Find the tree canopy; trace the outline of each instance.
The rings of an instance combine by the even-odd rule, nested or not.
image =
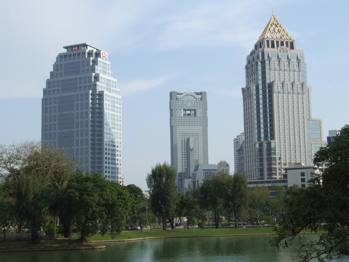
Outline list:
[[[276,230],[279,242],[284,239],[296,237],[300,232],[306,229],[317,232],[320,236],[318,240],[307,244],[303,248],[304,252],[303,257],[304,261],[309,261],[314,258],[324,258],[338,255],[348,252],[349,242],[349,158],[349,127],[344,127],[336,138],[334,142],[323,148],[316,154],[314,162],[317,167],[326,167],[323,172],[313,179],[313,184],[305,189],[295,188],[291,188],[286,192],[284,207],[280,215],[279,221]]]
[[[176,173],[174,169],[170,166],[165,163],[156,165],[151,171],[147,178],[147,182],[149,190],[150,198],[150,205],[152,210],[154,214],[160,218],[164,229],[166,229],[167,220],[171,224],[171,228],[174,228],[174,219],[176,208],[177,199],[176,180]]]

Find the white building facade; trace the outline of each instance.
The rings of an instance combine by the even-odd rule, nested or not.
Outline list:
[[[312,161],[309,151],[308,130],[308,122],[311,118],[310,103],[310,89],[307,83],[306,65],[303,52],[296,48],[294,39],[289,35],[285,29],[273,15],[247,58],[246,71],[246,86],[242,89],[244,112],[244,133],[245,137],[244,148],[244,167],[248,180],[282,179],[286,167],[297,164],[310,165]]]

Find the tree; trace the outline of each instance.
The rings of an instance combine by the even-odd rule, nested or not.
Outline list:
[[[23,179],[20,179],[20,171],[24,163],[30,154],[40,148],[38,144],[30,143],[25,143],[17,145],[0,145],[0,178],[5,179],[4,189],[8,195],[12,200],[14,206],[13,215],[14,215],[13,220],[17,227],[17,232],[21,232],[26,219],[25,206],[25,194],[23,186]]]
[[[174,227],[174,219],[176,208],[177,197],[176,184],[176,173],[174,169],[170,166],[165,163],[156,165],[151,171],[147,178],[147,184],[149,189],[150,199],[150,205],[152,210],[154,214],[160,218],[162,223],[163,229],[166,230],[166,226],[167,220],[170,222],[172,230]]]
[[[130,196],[131,200],[130,211],[128,219],[128,224],[131,228],[135,226],[140,227],[142,231],[143,229],[147,222],[147,201],[141,189],[135,185],[131,184],[126,186],[126,190],[127,190]]]
[[[132,200],[128,190],[124,187],[116,183],[108,181],[105,181],[105,188],[102,187],[98,189],[101,190],[102,194],[103,211],[101,221],[101,231],[104,235],[104,233],[109,232],[114,238],[116,234],[120,233],[125,226],[127,217],[128,217],[132,202]]]
[[[349,127],[347,126],[341,130],[340,134],[333,143],[322,149],[316,154],[314,162],[318,166],[327,165],[321,176],[313,178],[313,184],[306,189],[290,188],[286,194],[285,201],[285,206],[278,223],[275,229],[278,234],[277,240],[279,243],[284,239],[291,238],[296,236],[305,229],[309,229],[320,234],[318,241],[313,241],[302,247],[305,253],[302,260],[309,261],[314,258],[322,258],[339,255],[348,252],[349,242],[349,136]]]
[[[187,224],[187,228],[196,224],[197,224],[200,219],[202,219],[203,215],[203,211],[200,207],[198,196],[198,192],[194,191],[190,191],[183,195],[181,196],[180,201],[179,208],[181,215],[182,216],[186,217],[187,221],[186,226]]]
[[[246,204],[247,196],[247,184],[245,176],[242,174],[237,173],[231,178],[233,179],[228,179],[228,192],[226,201],[226,205],[228,209],[232,214],[234,219],[235,227],[236,229],[241,216],[241,213]]]
[[[97,174],[88,174],[76,173],[69,182],[66,191],[67,197],[70,201],[70,205],[72,206],[73,216],[77,229],[80,233],[80,241],[86,241],[89,235],[98,231],[98,222],[101,218],[105,218],[103,211],[103,204],[102,199],[100,193],[101,193],[100,189],[106,187],[105,179],[101,175]]]
[[[71,232],[71,207],[69,203],[66,199],[66,191],[69,181],[69,180],[74,173],[74,163],[65,155],[63,151],[58,150],[45,146],[42,150],[46,159],[42,160],[50,163],[50,170],[48,185],[48,207],[49,211],[53,218],[53,237],[57,236],[56,235],[56,229],[57,219],[58,217],[63,229],[63,233],[65,237],[69,237]]]
[[[13,213],[14,209],[12,201],[6,193],[4,189],[4,188],[3,184],[0,184],[0,227],[1,231],[3,234],[3,240],[6,240],[6,235],[9,229],[13,224],[14,223],[13,218]]]
[[[247,216],[249,221],[253,224],[260,224],[263,219],[264,221],[267,216],[267,212],[269,196],[269,191],[264,187],[258,187],[254,188],[249,188],[247,192]]]
[[[40,149],[33,150],[24,160],[20,169],[19,175],[15,180],[13,175],[9,175],[7,180],[9,188],[14,188],[14,191],[19,190],[21,197],[14,200],[17,202],[22,201],[23,211],[25,214],[25,218],[31,231],[31,237],[33,242],[39,242],[39,232],[49,214],[49,207],[55,207],[54,203],[50,204],[50,197],[53,193],[57,192],[57,188],[66,186],[67,178],[72,172],[72,163],[66,158],[62,152],[45,146]],[[18,178],[19,184],[14,181]],[[55,211],[57,209],[53,208],[51,209]]]
[[[231,176],[224,174],[218,174],[211,179],[205,180],[199,190],[200,206],[204,208],[213,212],[214,222],[216,228],[219,228],[220,223],[220,219],[226,205],[226,201],[228,192],[229,182],[231,180]]]

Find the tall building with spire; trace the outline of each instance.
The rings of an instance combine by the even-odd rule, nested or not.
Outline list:
[[[246,85],[242,88],[244,119],[245,151],[244,167],[248,180],[278,179],[284,175],[284,168],[296,165],[311,165],[312,161],[309,151],[310,142],[308,136],[308,123],[311,119],[310,100],[310,89],[307,83],[306,65],[302,51],[296,48],[295,41],[273,14],[268,23],[247,58],[247,62],[245,67]]]
[[[120,90],[117,86],[117,80],[112,76],[110,63],[107,52],[84,43],[64,47],[66,51],[58,54],[49,78],[43,91],[42,108],[42,143],[61,149],[76,162],[79,170],[89,173],[99,173],[105,176],[108,180],[122,183],[123,179],[122,172],[122,106]]]

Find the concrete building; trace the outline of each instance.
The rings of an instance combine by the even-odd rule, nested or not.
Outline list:
[[[245,138],[244,133],[240,133],[235,139],[234,137],[234,173],[238,173],[239,172],[244,173],[244,157],[245,159],[244,152],[244,144]]]
[[[310,180],[323,172],[324,168],[325,167],[317,168],[313,166],[308,166],[297,165],[285,168],[285,172],[284,173],[283,178],[279,179],[255,180],[248,181],[248,187],[266,187],[270,189],[274,187],[281,187],[286,188],[290,187],[295,186],[302,188],[307,188],[310,184]]]
[[[218,161],[217,168],[217,172],[220,173],[228,174],[229,176],[230,172],[230,167],[227,161],[223,160],[219,162]]]
[[[257,41],[253,49],[247,57],[246,72],[246,86],[242,88],[244,112],[244,133],[245,137],[244,148],[244,167],[248,180],[259,180],[282,179],[286,167],[298,164],[310,165],[312,161],[309,153],[308,130],[308,122],[311,118],[310,105],[310,89],[307,83],[306,66],[303,52],[296,48],[295,41],[287,32],[274,15],[273,15]]]
[[[192,182],[192,174],[196,166],[203,164],[208,164],[208,137],[207,102],[207,97],[206,92],[170,92],[170,126],[171,148],[171,164],[175,169],[177,173],[177,187],[179,192],[185,192],[187,186]]]
[[[265,187],[270,189],[274,187],[282,187],[286,189],[287,187],[287,178],[285,177],[286,178],[276,179],[256,180],[250,180],[247,182],[247,186],[250,187]]]
[[[323,135],[322,134],[322,127],[321,120],[317,119],[311,119],[309,120],[308,121],[308,141],[309,145],[308,147],[309,157],[312,161],[314,157],[314,156],[320,149],[322,147],[326,146],[326,144],[322,139]]]
[[[198,165],[194,171],[192,177],[193,188],[196,189],[197,189],[202,185],[205,180],[212,179],[218,172],[218,168],[216,164],[200,164],[202,165]]]
[[[314,179],[316,169],[312,166],[297,166],[293,167],[288,167],[284,170],[287,176],[287,187],[296,186],[303,188],[304,188],[308,187],[309,183],[309,182],[313,177]]]
[[[49,78],[43,91],[42,106],[42,143],[61,149],[77,163],[79,170],[89,173],[102,173],[108,180],[122,183],[123,179],[122,172],[122,106],[120,90],[117,86],[117,80],[112,76],[111,65],[106,52],[84,43],[64,47],[66,51],[58,54]]]

